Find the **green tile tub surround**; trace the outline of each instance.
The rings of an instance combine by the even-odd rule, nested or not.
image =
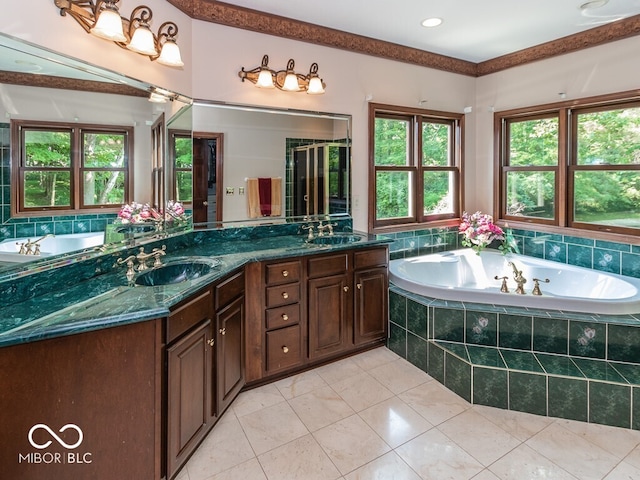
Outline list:
[[[555,318],[534,317],[533,322],[533,350],[536,351],[560,354],[566,354],[568,350],[568,320]]]
[[[509,371],[509,409],[529,413],[546,416],[547,414],[547,404],[546,375]]]
[[[409,300],[404,296],[390,290],[389,297],[389,317],[390,321],[406,329],[407,323],[407,303]]]
[[[532,316],[527,316],[501,314],[498,327],[498,344],[500,347],[524,350],[531,350],[532,346]]]
[[[466,312],[466,322],[465,326],[466,334],[466,343],[471,344],[493,346],[497,346],[497,313],[483,312],[468,310]]]
[[[640,363],[640,329],[636,326],[618,325],[608,324],[608,360],[625,362]]]
[[[508,372],[504,370],[473,366],[473,403],[483,405],[504,409],[508,409]]]
[[[583,379],[568,378],[549,376],[548,381],[548,415],[554,417],[562,418],[584,422],[588,421],[588,382]]]
[[[428,319],[426,306],[409,299],[407,302],[406,325],[407,330],[426,340],[428,338],[427,333],[427,329]]]
[[[574,321],[569,321],[569,354],[573,356],[586,357],[604,359],[606,354],[606,325],[601,323]]]
[[[557,375],[585,379],[585,375],[568,356],[537,353],[535,355],[541,365],[546,373],[552,375]]]
[[[640,387],[632,387],[632,421],[631,428],[635,430],[640,430]]]
[[[625,379],[612,365],[605,361],[582,358],[573,358],[572,360],[581,371],[588,379],[606,382],[627,383]]]
[[[406,358],[410,363],[427,373],[428,370],[427,362],[428,348],[428,343],[426,339],[417,336],[410,332],[408,332],[406,346],[407,351]]]
[[[444,385],[449,389],[470,403],[472,401],[471,392],[471,365],[467,362],[449,353],[445,352]]]
[[[618,427],[627,428],[631,428],[631,387],[627,385],[618,385],[601,382],[589,382],[589,422]]]
[[[501,349],[500,352],[509,370],[517,370],[536,373],[544,373],[544,370],[533,353],[528,351],[524,351]]]
[[[464,310],[445,309],[437,307],[433,309],[433,339],[456,342],[464,342],[464,338],[465,330],[464,326],[465,314]]]
[[[407,359],[407,330],[399,326],[392,322],[389,322],[389,336],[387,342],[387,347],[392,351],[404,359]]]
[[[443,385],[444,383],[445,354],[445,349],[435,343],[430,342],[428,350],[428,374]]]

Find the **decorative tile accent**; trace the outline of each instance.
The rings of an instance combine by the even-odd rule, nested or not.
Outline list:
[[[587,395],[588,385],[586,380],[582,380],[550,376],[548,380],[548,415],[556,417],[580,421],[587,421],[588,406],[587,401],[588,397]]]
[[[631,422],[631,387],[600,382],[589,382],[589,421],[595,423],[626,428],[630,428]]]
[[[533,350],[539,352],[543,352],[561,354],[566,354],[568,349],[567,341],[568,321],[563,319],[550,318],[534,317],[533,322]]]
[[[469,344],[475,344],[493,346],[497,346],[497,314],[493,313],[470,311],[472,310],[466,310],[466,342]]]
[[[473,403],[483,405],[505,409],[508,409],[508,392],[507,371],[503,370],[479,367],[473,367]]]
[[[570,321],[569,354],[575,356],[605,359],[606,353],[606,325],[601,323],[573,321]]]

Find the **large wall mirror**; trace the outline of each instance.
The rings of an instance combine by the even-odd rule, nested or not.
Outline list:
[[[169,155],[169,130],[178,129],[191,140],[191,99],[180,94],[72,59],[0,33],[0,188],[0,275],[58,261],[62,255],[71,256],[79,251],[100,253],[147,240],[158,232],[152,228],[139,228],[126,231],[110,231],[126,188],[129,202],[148,203],[161,209],[175,197],[173,160]],[[33,170],[12,168],[12,156],[40,133],[34,128],[31,136],[16,137],[17,124],[67,125],[75,136],[74,124],[96,142],[90,148],[83,138],[81,157],[86,158],[90,149],[98,157],[98,147],[107,143],[120,141],[119,137],[91,135],[93,125],[127,127],[127,159],[133,166],[126,186],[120,178],[115,163],[103,159],[102,172],[92,171],[93,164],[83,161],[83,171],[71,182],[68,178],[75,167],[68,169],[70,173],[51,172],[56,164],[35,161]],[[51,209],[37,211],[39,193],[45,206],[68,205],[70,195],[76,195],[77,204],[84,208],[73,212]],[[30,239],[34,241],[46,236],[27,256],[19,253],[19,240]],[[17,185],[28,194],[17,195]],[[36,197],[35,208],[28,202]],[[91,203],[92,196],[101,199]]]
[[[195,223],[211,225],[216,222],[226,224],[273,223],[307,217],[345,216],[350,214],[350,116],[328,113],[260,108],[249,106],[223,104],[196,100],[192,108],[193,130],[193,218]]]

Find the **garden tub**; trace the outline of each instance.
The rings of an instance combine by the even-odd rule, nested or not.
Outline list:
[[[104,232],[93,232],[48,236],[43,238],[38,242],[40,246],[40,256],[19,254],[20,244],[30,241],[33,242],[40,237],[11,238],[0,242],[0,261],[9,262],[25,262],[35,260],[40,257],[44,257],[72,252],[98,246],[104,244]]]
[[[413,293],[437,299],[553,310],[603,314],[629,314],[640,313],[640,279],[599,271],[511,253],[504,255],[498,251],[484,250],[479,255],[470,249],[461,249],[404,259],[392,260],[389,267],[390,281],[399,287]],[[527,281],[524,285],[524,294],[515,293],[516,287],[512,263]],[[540,279],[541,295],[533,295],[534,278]],[[501,292],[502,280],[506,275],[509,293]]]

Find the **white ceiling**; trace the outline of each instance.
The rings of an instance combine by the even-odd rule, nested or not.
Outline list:
[[[369,37],[477,63],[573,34],[640,13],[640,0],[318,0],[314,1],[288,0],[224,0],[226,3]],[[421,27],[421,22],[428,17],[440,17],[444,21],[439,27],[429,28]]]

